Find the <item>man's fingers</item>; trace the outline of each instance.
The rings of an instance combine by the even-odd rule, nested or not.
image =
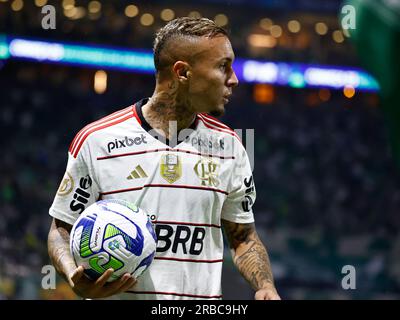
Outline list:
[[[110,278],[114,271],[111,267],[110,269],[108,269],[96,280],[95,285],[98,287],[103,287],[106,283],[109,278]]]
[[[256,292],[255,296],[255,300],[264,300],[264,295],[260,292]]]
[[[128,273],[125,274],[120,278],[110,283],[107,283],[107,280],[110,278],[114,271],[113,269],[107,269],[103,274],[103,275],[96,280],[95,285],[98,288],[102,290],[103,294],[103,295],[108,296],[123,292],[130,288],[131,287],[136,283],[136,279],[133,277]]]
[[[136,283],[136,279],[133,277],[128,273],[126,273],[119,279],[113,282],[106,285],[107,287],[107,293],[111,295],[120,293],[124,292],[131,287]]]
[[[78,282],[81,278],[83,274],[84,270],[85,269],[81,266],[79,266],[74,272],[72,276],[71,275],[71,279],[74,284]]]
[[[277,291],[267,290],[262,289],[258,291],[257,291],[255,295],[255,300],[281,300],[280,296],[275,292]]]
[[[108,285],[108,290],[112,291],[113,293],[116,292],[120,292],[122,287],[128,283],[130,279],[131,278],[129,274],[125,273],[122,277],[117,280],[113,282]]]
[[[136,284],[137,280],[134,277],[130,276],[128,281],[122,286],[121,287],[119,290],[120,292],[124,292],[126,291]]]

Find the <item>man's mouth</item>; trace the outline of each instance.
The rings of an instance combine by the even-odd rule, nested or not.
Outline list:
[[[230,99],[231,94],[227,94],[229,95],[224,95],[223,98],[225,104],[227,104],[229,101],[229,97]]]

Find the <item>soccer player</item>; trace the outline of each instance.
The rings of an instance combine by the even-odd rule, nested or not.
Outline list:
[[[252,208],[255,198],[255,189],[248,155],[235,132],[210,115],[221,116],[234,88],[239,83],[233,68],[234,54],[226,32],[209,19],[179,18],[170,22],[157,33],[154,45],[154,56],[156,71],[156,85],[153,95],[84,127],[75,137],[70,146],[66,172],[49,212],[53,219],[48,238],[49,254],[58,272],[66,279],[77,294],[87,298],[104,298],[117,294],[134,299],[221,299],[221,276],[223,256],[223,228],[228,239],[236,266],[255,291],[255,299],[264,300],[280,299],[275,287],[268,255],[256,232]],[[114,270],[110,269],[93,282],[84,275],[82,266],[76,266],[69,250],[69,233],[73,224],[86,207],[98,200],[112,198],[122,199],[136,204],[147,212],[153,221],[158,238],[156,255],[150,267],[137,281],[127,274],[111,284],[106,282]]]

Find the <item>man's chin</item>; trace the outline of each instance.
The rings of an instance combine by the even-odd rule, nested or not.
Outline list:
[[[209,112],[208,112],[211,116],[216,117],[220,117],[224,115],[225,111],[225,109],[223,108],[219,109],[213,110]]]

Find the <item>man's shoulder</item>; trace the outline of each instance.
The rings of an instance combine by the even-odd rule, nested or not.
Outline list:
[[[234,130],[216,118],[204,113],[199,113],[197,116],[198,118],[202,124],[204,129],[210,132],[212,135],[221,137],[226,139],[232,141],[233,144],[237,144],[241,145],[242,143],[241,139],[235,130]]]
[[[208,129],[213,131],[218,132],[222,135],[225,135],[237,137],[240,140],[236,132],[231,128],[227,125],[222,122],[218,119],[205,113],[200,113],[197,115],[199,120],[203,123],[204,127]]]
[[[117,131],[119,127],[124,126],[126,122],[137,116],[135,110],[133,106],[130,106],[123,109],[121,109],[90,123],[83,127],[75,136],[70,145],[68,150],[73,157],[76,158],[84,144],[89,142],[94,143],[100,139],[104,132],[109,133],[111,129]]]

